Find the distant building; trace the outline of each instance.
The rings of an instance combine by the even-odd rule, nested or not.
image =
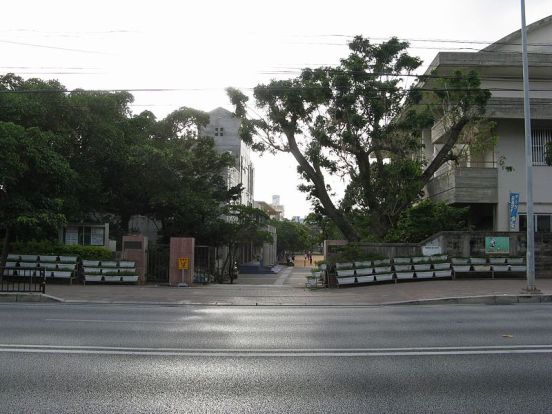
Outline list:
[[[292,221],[300,224],[304,222],[304,218],[303,218],[299,216],[293,216],[292,219]]]
[[[254,200],[254,168],[251,159],[251,150],[239,137],[240,120],[231,112],[223,108],[219,107],[209,112],[210,121],[203,131],[205,135],[214,137],[215,149],[218,153],[230,152],[236,160],[235,168],[229,168],[224,175],[228,188],[241,183],[244,188],[241,197],[240,203],[244,205],[253,206]]]
[[[270,219],[277,220],[281,220],[280,212],[273,208],[272,205],[266,202],[262,201],[254,201],[254,207],[259,209],[266,213],[269,217]]]
[[[284,206],[280,204],[280,196],[278,195],[273,195],[272,198],[272,202],[271,207],[278,212],[280,216],[279,220],[283,220],[284,218],[284,214],[285,210]]]

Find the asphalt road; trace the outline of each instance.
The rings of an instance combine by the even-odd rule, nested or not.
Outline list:
[[[409,412],[523,413],[552,411],[552,307],[548,305],[478,306],[328,307],[195,307],[41,304],[0,304],[0,411],[8,413],[146,413],[173,412],[277,413],[300,412],[368,413]]]

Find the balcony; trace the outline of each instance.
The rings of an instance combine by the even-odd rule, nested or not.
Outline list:
[[[427,195],[431,200],[451,204],[497,203],[498,199],[498,173],[497,168],[460,167],[450,169],[433,178],[427,185]]]

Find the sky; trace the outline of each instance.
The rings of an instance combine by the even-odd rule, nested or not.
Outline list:
[[[0,73],[13,72],[22,76],[59,79],[68,89],[130,89],[136,98],[131,110],[135,113],[150,109],[159,118],[182,106],[208,111],[220,106],[232,110],[224,89],[229,86],[241,88],[247,94],[259,83],[296,76],[301,68],[335,64],[347,54],[347,41],[359,34],[377,41],[394,36],[411,41],[411,54],[421,57],[427,66],[439,51],[484,47],[477,43],[447,43],[447,39],[490,43],[520,28],[520,0],[424,0],[416,2],[409,0],[379,1],[370,0],[310,1],[287,0],[273,1],[177,1],[71,0],[21,0],[1,5],[4,17],[0,31]],[[297,189],[298,181],[295,160],[288,154],[255,156],[255,199],[270,202],[273,194],[279,194],[288,218],[307,215],[311,205]],[[552,14],[552,0],[526,0],[527,24]],[[331,182],[339,198],[343,184],[334,176]]]

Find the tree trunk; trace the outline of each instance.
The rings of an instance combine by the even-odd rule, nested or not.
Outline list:
[[[442,166],[447,159],[451,150],[457,142],[460,135],[464,127],[468,124],[469,120],[467,118],[463,118],[452,127],[448,133],[448,137],[447,140],[437,155],[428,166],[422,174],[420,178],[421,186],[420,184],[420,189],[427,184],[432,177],[435,172]]]
[[[357,232],[343,214],[335,206],[328,194],[322,173],[320,171],[316,171],[303,155],[297,145],[294,134],[293,132],[286,132],[286,136],[288,140],[290,151],[302,169],[315,187],[317,196],[325,210],[326,215],[332,219],[348,241],[358,241],[360,238]]]

